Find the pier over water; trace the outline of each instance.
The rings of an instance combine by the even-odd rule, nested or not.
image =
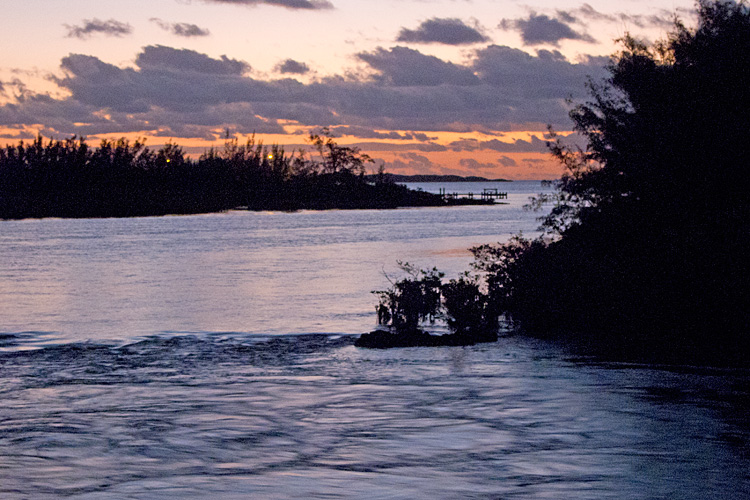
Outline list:
[[[484,188],[481,193],[477,193],[480,199],[487,201],[503,200],[508,198],[508,192],[501,192],[496,188]],[[439,195],[441,196],[447,201],[458,199],[475,199],[475,192],[470,192],[461,193],[457,192],[446,192],[446,188],[440,188]]]

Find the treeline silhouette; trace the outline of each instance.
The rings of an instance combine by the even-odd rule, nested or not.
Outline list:
[[[554,209],[543,219],[544,236],[534,239],[514,238],[508,244],[474,247],[476,277],[482,281],[483,299],[526,334],[567,339],[603,351],[640,358],[747,363],[750,344],[749,256],[750,240],[750,205],[747,191],[750,146],[750,11],[744,2],[700,1],[698,27],[691,30],[678,21],[668,38],[651,46],[626,36],[622,51],[611,59],[609,79],[601,84],[591,83],[591,101],[578,106],[570,113],[577,131],[589,141],[586,150],[565,147],[557,140],[549,146],[566,169],[554,196],[536,198],[537,206],[553,201]]]
[[[365,165],[372,160],[356,148],[339,146],[325,129],[321,134],[310,135],[310,142],[319,151],[319,159],[300,152],[288,155],[281,146],[266,147],[252,137],[244,145],[233,139],[226,141],[223,148],[208,150],[196,160],[188,158],[180,146],[170,143],[157,150],[150,149],[140,140],[103,140],[98,147],[90,147],[82,137],[59,140],[38,138],[30,143],[23,142],[0,149],[0,218],[11,219],[49,217],[120,217],[214,212],[240,207],[256,210],[281,210],[351,208],[391,208],[407,206],[438,206],[447,204],[439,196],[411,190],[390,180],[381,167],[379,174],[369,179],[365,177]]]
[[[591,101],[578,106],[570,113],[577,131],[589,140],[587,150],[572,150],[555,141],[551,149],[567,169],[559,184],[554,208],[544,221],[548,238],[531,241],[517,240],[497,249],[483,248],[475,250],[479,267],[489,271],[505,311],[527,331],[545,335],[568,334],[630,354],[723,359],[746,362],[750,343],[750,304],[747,285],[750,236],[750,206],[747,195],[750,117],[750,11],[744,2],[700,1],[698,27],[690,30],[678,21],[667,39],[650,46],[627,36],[609,68],[611,77],[603,85],[591,85]]]

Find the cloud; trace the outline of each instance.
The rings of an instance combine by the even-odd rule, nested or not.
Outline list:
[[[446,147],[442,145],[430,142],[423,144],[418,143],[418,144],[411,143],[407,144],[396,144],[384,142],[360,142],[353,145],[364,150],[371,151],[409,151],[432,152],[442,152],[447,151]]]
[[[557,19],[563,23],[568,24],[572,24],[577,22],[579,20],[569,11],[565,11],[557,10]]]
[[[286,59],[286,60],[278,64],[275,69],[278,73],[287,74],[297,74],[302,75],[308,73],[310,69],[307,64],[290,59]]]
[[[492,169],[496,169],[498,165],[491,163],[483,163],[471,158],[464,158],[459,160],[459,164],[463,167],[473,170]]]
[[[95,113],[96,110],[77,101],[69,98],[63,99],[55,99],[46,94],[22,95],[17,102],[6,104],[0,107],[0,125],[8,127],[31,125],[39,125],[53,133],[58,132],[71,135],[75,133],[76,124],[86,123],[105,129],[110,121]]]
[[[357,57],[379,73],[375,80],[395,86],[434,86],[443,84],[464,85],[471,85],[479,83],[472,70],[440,59],[434,56],[425,55],[415,50],[405,47],[397,46],[388,50],[379,48],[373,52],[364,52],[357,54]]]
[[[480,147],[478,139],[460,139],[462,140],[452,142],[447,146],[453,151],[459,152],[466,151],[477,151]]]
[[[433,18],[422,22],[417,29],[413,30],[402,28],[397,38],[397,42],[426,43],[438,43],[450,45],[462,45],[486,42],[490,40],[477,29],[467,25],[459,19],[453,18],[441,19],[437,18]]]
[[[200,73],[230,75],[240,75],[249,71],[251,67],[246,62],[227,58],[224,54],[220,59],[214,59],[208,56],[189,49],[177,49],[160,45],[144,47],[142,52],[136,57],[136,64],[143,69],[167,69],[179,71],[191,71]]]
[[[526,167],[536,168],[540,168],[544,166],[550,162],[549,160],[537,159],[533,159],[525,158],[527,159],[523,159],[523,161]]]
[[[8,141],[33,140],[37,137],[37,134],[32,133],[21,130],[19,130],[14,133],[6,133],[0,134],[0,139]]]
[[[621,12],[611,13],[605,13],[597,10],[589,4],[585,3],[578,8],[563,10],[558,9],[553,17],[543,14],[530,13],[528,18],[510,19],[503,19],[498,28],[520,32],[524,44],[532,46],[546,44],[557,46],[564,40],[577,40],[592,43],[597,41],[584,31],[587,27],[589,21],[600,23],[613,23],[631,25],[641,28],[670,28],[673,24],[674,13],[664,10],[659,10],[657,14],[630,14]]]
[[[437,139],[437,137],[431,137],[423,133],[410,132],[409,135],[411,135],[415,140],[423,142],[432,141]]]
[[[517,166],[517,162],[513,159],[507,156],[502,156],[495,161],[501,165],[507,167],[512,167]]]
[[[656,27],[659,28],[670,28],[673,24],[672,20],[673,14],[666,11],[662,11],[657,15],[629,14],[620,12],[609,14],[598,11],[589,4],[583,4],[581,7],[565,11],[561,10],[557,10],[557,16],[560,20],[569,24],[583,20],[588,20],[597,22],[624,23],[632,24],[640,28]]]
[[[295,10],[315,10],[332,9],[333,5],[327,0],[203,0],[210,3],[228,4],[252,6],[263,5],[279,6]]]
[[[94,34],[103,34],[109,36],[114,36],[119,37],[130,34],[134,31],[131,25],[111,19],[107,21],[102,21],[98,19],[92,19],[90,20],[84,20],[82,26],[70,25],[64,25],[68,31],[67,38],[74,38],[85,39]]]
[[[157,18],[151,18],[150,20],[155,23],[164,30],[169,32],[174,35],[188,38],[209,36],[210,34],[209,30],[201,28],[195,24],[183,23],[169,23]]]
[[[267,84],[242,77],[249,67],[246,63],[222,56],[219,60],[187,49],[177,49],[161,46],[148,46],[135,58],[138,69],[130,68],[122,69],[91,56],[72,54],[62,59],[61,65],[66,77],[57,80],[58,85],[69,90],[75,99],[82,103],[115,111],[130,113],[146,112],[153,107],[184,111],[197,111],[208,106],[221,104],[228,101],[241,102],[249,99],[249,95],[255,91],[261,95]]]
[[[484,141],[480,141],[476,139],[462,139],[458,141],[451,142],[448,147],[451,151],[460,152],[468,152],[480,150],[491,150],[499,152],[549,152],[546,142],[533,135],[528,141],[520,139],[510,142],[506,142],[495,139]]]
[[[407,132],[402,133],[397,131],[383,132],[379,132],[370,128],[359,126],[338,126],[334,127],[330,127],[330,131],[337,136],[346,135],[355,136],[364,139],[400,140],[416,140],[422,142],[427,142],[436,139],[423,133]]]
[[[577,32],[572,29],[567,23],[557,19],[551,18],[544,14],[539,15],[531,13],[527,19],[503,20],[498,27],[505,30],[515,30],[520,32],[524,45],[531,45],[550,44],[556,46],[563,40],[578,40],[592,43],[596,41],[589,35]],[[561,16],[565,19],[569,19],[570,17]]]
[[[394,149],[387,141],[420,141],[408,144],[401,142],[402,151],[445,151],[449,147],[431,142],[430,131],[483,132],[518,129],[543,130],[548,123],[563,131],[570,126],[566,98],[586,98],[586,76],[601,77],[606,72],[589,59],[571,63],[557,51],[538,51],[536,56],[511,47],[491,46],[470,52],[464,64],[455,64],[401,46],[357,55],[371,70],[370,76],[329,78],[303,83],[294,79],[261,79],[251,75],[248,63],[225,56],[214,57],[191,50],[156,45],[144,47],[130,67],[119,67],[91,55],[71,54],[61,60],[62,75],[52,79],[66,97],[56,98],[41,94],[16,92],[9,103],[0,105],[0,126],[37,124],[53,131],[55,135],[140,132],[179,137],[207,137],[227,127],[240,133],[283,133],[283,124],[307,127],[332,126],[339,132],[384,142],[363,143],[359,146],[373,151]],[[546,151],[542,139],[537,138],[514,142],[470,141],[449,145],[454,150],[490,149],[500,152]]]
[[[534,56],[518,49],[493,45],[479,51],[473,65],[474,70],[482,81],[495,87],[502,88],[506,99],[513,99],[518,106],[539,105],[542,101],[569,98],[585,98],[585,83],[588,77],[596,80],[604,77],[606,72],[598,59],[584,59],[576,64],[570,62],[558,51],[541,50]]]
[[[508,143],[494,139],[480,142],[480,149],[487,149],[499,152],[549,152],[546,141],[540,139],[536,136],[532,136],[529,141],[518,139],[511,143]]]
[[[414,153],[399,153],[396,158],[390,162],[386,162],[386,167],[388,172],[404,171],[408,171],[419,174],[429,174],[441,172],[441,166],[431,161],[425,156]]]

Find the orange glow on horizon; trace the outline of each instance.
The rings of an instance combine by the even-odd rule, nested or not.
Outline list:
[[[479,146],[484,143],[511,145],[518,141],[530,142],[532,137],[544,141],[544,132],[538,130],[491,133],[473,132],[462,133],[447,131],[397,131],[375,130],[382,134],[395,132],[404,137],[412,137],[422,133],[428,137],[429,141],[377,139],[345,135],[336,139],[339,144],[345,146],[357,146],[376,161],[368,168],[374,172],[383,162],[387,172],[409,175],[422,174],[477,176],[517,180],[524,179],[547,179],[560,177],[563,169],[549,153],[516,151],[504,152]],[[151,135],[151,131],[99,134],[86,137],[88,143],[95,146],[102,140],[128,139],[132,142],[138,139],[145,142],[150,149],[158,149],[170,142],[179,145],[188,157],[196,158],[211,148],[222,149],[224,142],[221,132],[217,130],[215,139],[167,137]],[[279,145],[291,153],[301,148],[309,150],[310,146],[306,140],[309,132],[314,130],[289,127],[293,133],[254,135],[255,144]],[[0,144],[8,145],[32,141],[42,128],[28,127],[24,130],[0,128]],[[254,134],[236,135],[239,144],[244,144]],[[274,155],[268,152],[267,159],[272,160]],[[52,137],[56,139],[64,139],[68,137]],[[560,131],[564,135],[570,131]]]

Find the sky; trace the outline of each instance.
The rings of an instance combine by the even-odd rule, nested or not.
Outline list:
[[[0,145],[41,136],[62,139],[78,134],[94,145],[103,138],[145,138],[151,148],[172,140],[194,155],[222,144],[227,133],[243,142],[253,133],[266,144],[283,144],[288,151],[304,146],[307,135],[328,126],[340,144],[358,147],[391,172],[409,174],[454,174],[513,179],[550,179],[563,172],[547,151],[544,137],[549,124],[562,135],[571,134],[570,103],[586,101],[586,81],[606,78],[605,66],[618,47],[615,40],[629,34],[650,42],[665,37],[676,15],[689,25],[694,19],[692,0],[551,1],[547,0],[88,0],[5,0],[0,41]]]

